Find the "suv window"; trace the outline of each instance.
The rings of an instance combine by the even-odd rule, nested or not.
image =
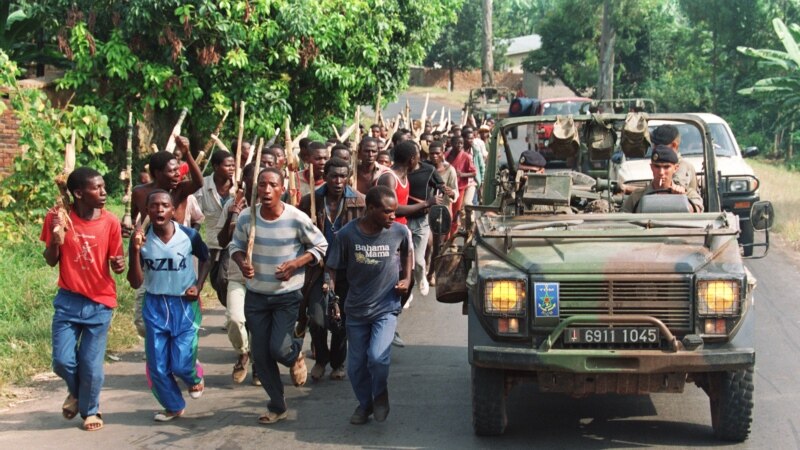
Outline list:
[[[681,142],[679,150],[682,156],[702,156],[703,146],[702,139],[699,130],[693,126],[688,124],[673,124],[678,128],[681,138]],[[729,135],[723,124],[709,124],[709,128],[712,138],[716,156],[735,156],[734,147]],[[652,149],[649,149],[645,157],[649,159]],[[650,134],[656,127],[650,126]]]
[[[567,115],[571,114],[576,115],[580,113],[580,108],[583,103],[571,102],[547,102],[543,104],[542,115]]]

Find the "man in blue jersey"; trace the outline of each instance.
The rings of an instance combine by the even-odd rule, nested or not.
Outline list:
[[[196,230],[181,225],[173,220],[174,208],[170,194],[165,190],[156,189],[147,196],[146,207],[152,225],[147,231],[138,227],[130,242],[128,281],[135,290],[144,284],[145,294],[142,314],[146,329],[145,344],[148,382],[156,398],[165,410],[155,413],[154,421],[166,422],[184,414],[185,404],[176,377],[184,381],[192,398],[198,398],[203,394],[204,386],[202,371],[197,364],[198,332],[201,316],[198,298],[204,284],[204,276],[198,280],[194,269],[193,256],[199,259],[199,273],[206,273],[205,269],[208,262],[208,249]]]
[[[231,260],[236,263],[246,280],[245,319],[251,334],[251,353],[260,379],[269,399],[266,412],[257,419],[262,424],[273,424],[286,418],[288,414],[278,363],[289,367],[293,382],[297,387],[305,383],[307,375],[302,349],[303,339],[295,336],[294,331],[302,298],[301,289],[304,283],[305,265],[320,263],[327,250],[327,243],[322,233],[312,223],[310,218],[298,209],[279,200],[285,190],[282,173],[276,168],[265,168],[258,174],[256,185],[260,202],[241,212],[230,244]],[[256,215],[252,261],[247,260],[246,255],[251,229],[251,213]]]
[[[336,238],[327,256],[326,269],[330,277],[329,289],[335,289],[336,271],[345,271],[349,287],[344,303],[348,344],[348,376],[359,404],[349,422],[359,425],[367,422],[369,415],[373,414],[376,421],[383,422],[389,414],[388,380],[392,342],[401,308],[400,297],[409,290],[414,262],[410,231],[405,226],[395,222],[395,216],[398,204],[395,192],[386,186],[377,186],[370,189],[366,196],[366,214],[360,219],[350,222],[336,234]],[[400,278],[401,270],[404,276]]]

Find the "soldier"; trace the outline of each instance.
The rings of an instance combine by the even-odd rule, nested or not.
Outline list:
[[[684,194],[687,196],[690,206],[689,212],[703,212],[703,201],[697,191],[690,189],[687,190],[682,187],[675,184],[673,178],[678,168],[679,162],[677,153],[670,147],[663,145],[658,145],[653,150],[651,160],[651,169],[653,173],[653,180],[647,187],[638,189],[626,198],[622,206],[621,212],[631,213],[636,211],[638,205],[643,196],[653,194]]]

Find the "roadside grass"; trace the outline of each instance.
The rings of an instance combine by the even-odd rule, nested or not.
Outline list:
[[[760,199],[772,201],[775,211],[775,222],[772,231],[780,234],[795,249],[800,249],[800,192],[795,187],[800,185],[800,173],[791,171],[780,165],[766,160],[748,160],[760,180]]]

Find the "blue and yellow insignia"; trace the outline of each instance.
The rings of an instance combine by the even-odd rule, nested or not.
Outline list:
[[[535,317],[559,317],[559,282],[553,282],[547,283],[543,282],[541,283],[534,283],[535,313]]]

